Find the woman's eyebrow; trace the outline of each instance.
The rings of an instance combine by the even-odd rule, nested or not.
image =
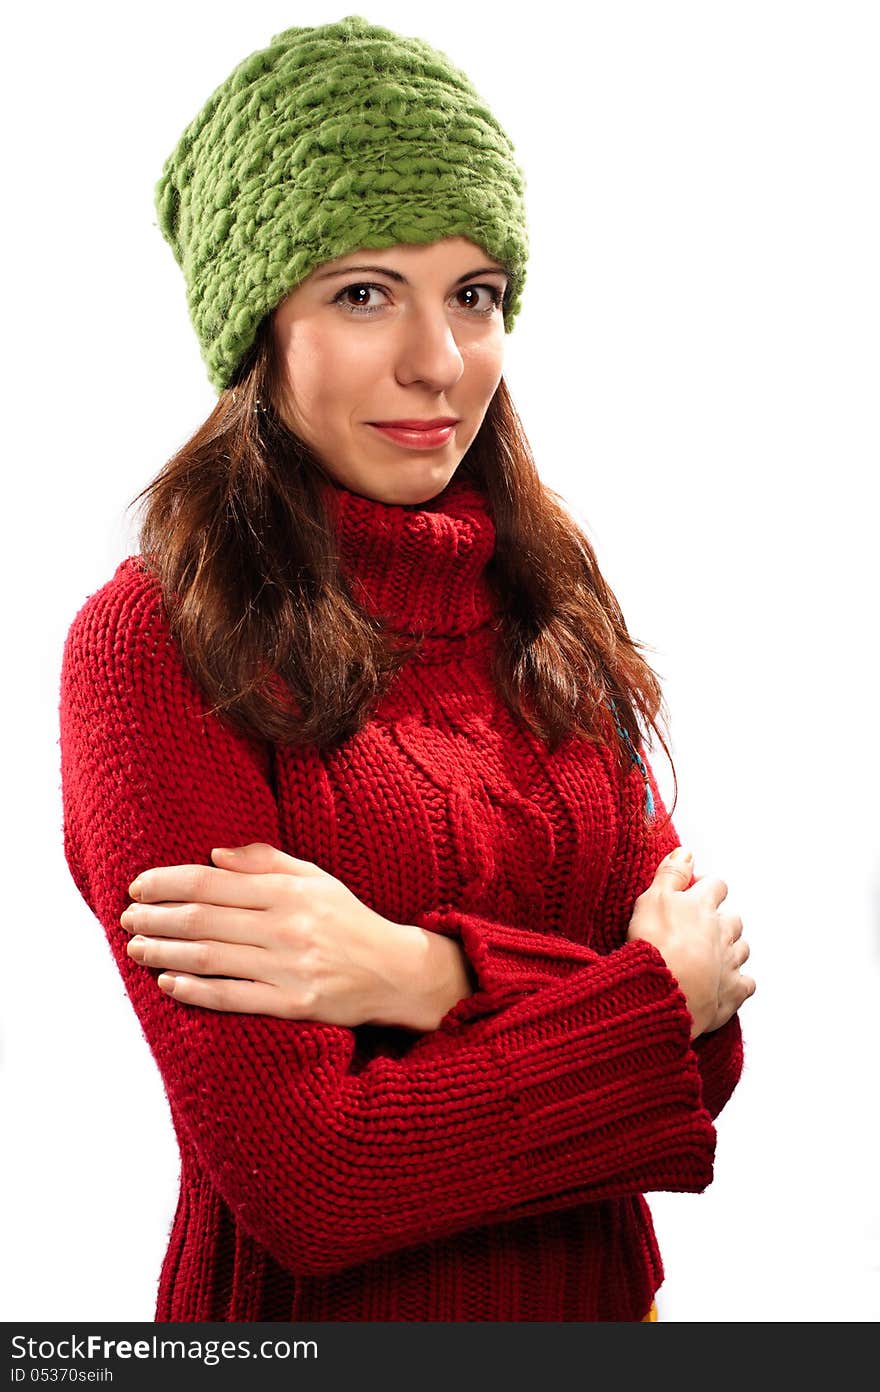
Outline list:
[[[382,265],[354,265],[335,270],[327,271],[315,277],[316,281],[360,271],[379,272],[403,284],[410,284],[402,273]],[[484,274],[495,274],[508,275],[502,267],[483,266],[470,271],[458,277],[454,284],[459,284],[477,275]]]

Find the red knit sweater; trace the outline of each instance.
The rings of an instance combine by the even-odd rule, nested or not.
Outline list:
[[[382,504],[341,488],[329,488],[342,563],[362,604],[406,631],[427,633],[422,658],[408,662],[362,731],[334,753],[280,748],[241,734],[215,716],[181,662],[154,577],[132,556],[78,610],[65,641],[59,694],[65,853],[73,878],[104,931],[166,1089],[181,1156],[180,1193],[157,1289],[156,1321],[635,1321],[644,1316],[664,1275],[644,1191],[701,1191],[712,1181],[716,1117],[741,1075],[742,1047],[738,1018],[691,1045],[685,997],[654,946],[624,938],[635,900],[678,839],[671,826],[657,836],[644,822],[645,784],[636,763],[622,780],[608,748],[570,737],[552,756],[495,695],[488,668],[497,608],[485,570],[496,536],[484,495],[459,477],[425,507]],[[385,918],[458,936],[476,974],[477,990],[450,1010],[437,1031],[338,1026],[211,1010],[177,1002],[158,989],[157,970],[133,962],[120,921],[134,874],[154,866],[211,862],[211,847],[263,841],[324,867]],[[650,765],[645,760],[658,824],[666,815]]]

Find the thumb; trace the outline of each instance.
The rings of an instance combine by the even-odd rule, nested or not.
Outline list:
[[[219,847],[211,849],[211,855],[217,864],[225,868],[233,869],[246,873],[301,873],[318,869],[312,862],[293,857],[268,843],[255,842],[235,847]]]
[[[658,863],[655,873],[655,882],[659,880],[673,886],[682,886],[687,887],[691,882],[693,866],[693,853],[678,845]]]

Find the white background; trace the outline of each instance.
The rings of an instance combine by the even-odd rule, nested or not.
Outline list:
[[[876,499],[880,298],[878,11],[874,4],[738,0],[734,3],[459,4],[157,3],[135,10],[87,2],[17,10],[6,22],[4,348],[5,862],[3,1319],[149,1321],[176,1196],[177,1155],[161,1081],[98,924],[79,896],[63,859],[57,712],[61,644],[76,610],[136,546],[132,499],[209,412],[215,401],[186,312],[183,278],[156,226],[152,188],[183,127],[233,66],[288,25],[329,22],[351,12],[433,43],[467,71],[511,136],[526,175],[531,251],[524,305],[507,345],[506,376],[545,481],[562,493],[592,538],[603,571],[664,685],[680,793],[674,821],[700,872],[721,875],[744,922],[759,992],[742,1010],[748,1062],[740,1088],[719,1120],[715,1182],[704,1195],[649,1195],[666,1264],[661,1321],[874,1321],[880,1316],[878,835]],[[659,745],[654,763],[668,805],[672,777]]]

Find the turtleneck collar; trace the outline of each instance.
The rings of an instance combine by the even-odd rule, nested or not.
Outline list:
[[[486,494],[479,485],[457,472],[438,496],[417,506],[376,501],[329,480],[322,482],[337,540],[340,565],[356,599],[373,617],[382,618],[399,634],[423,634],[441,639],[461,637],[482,628],[498,614],[498,603],[485,569],[495,550],[495,529]]]

